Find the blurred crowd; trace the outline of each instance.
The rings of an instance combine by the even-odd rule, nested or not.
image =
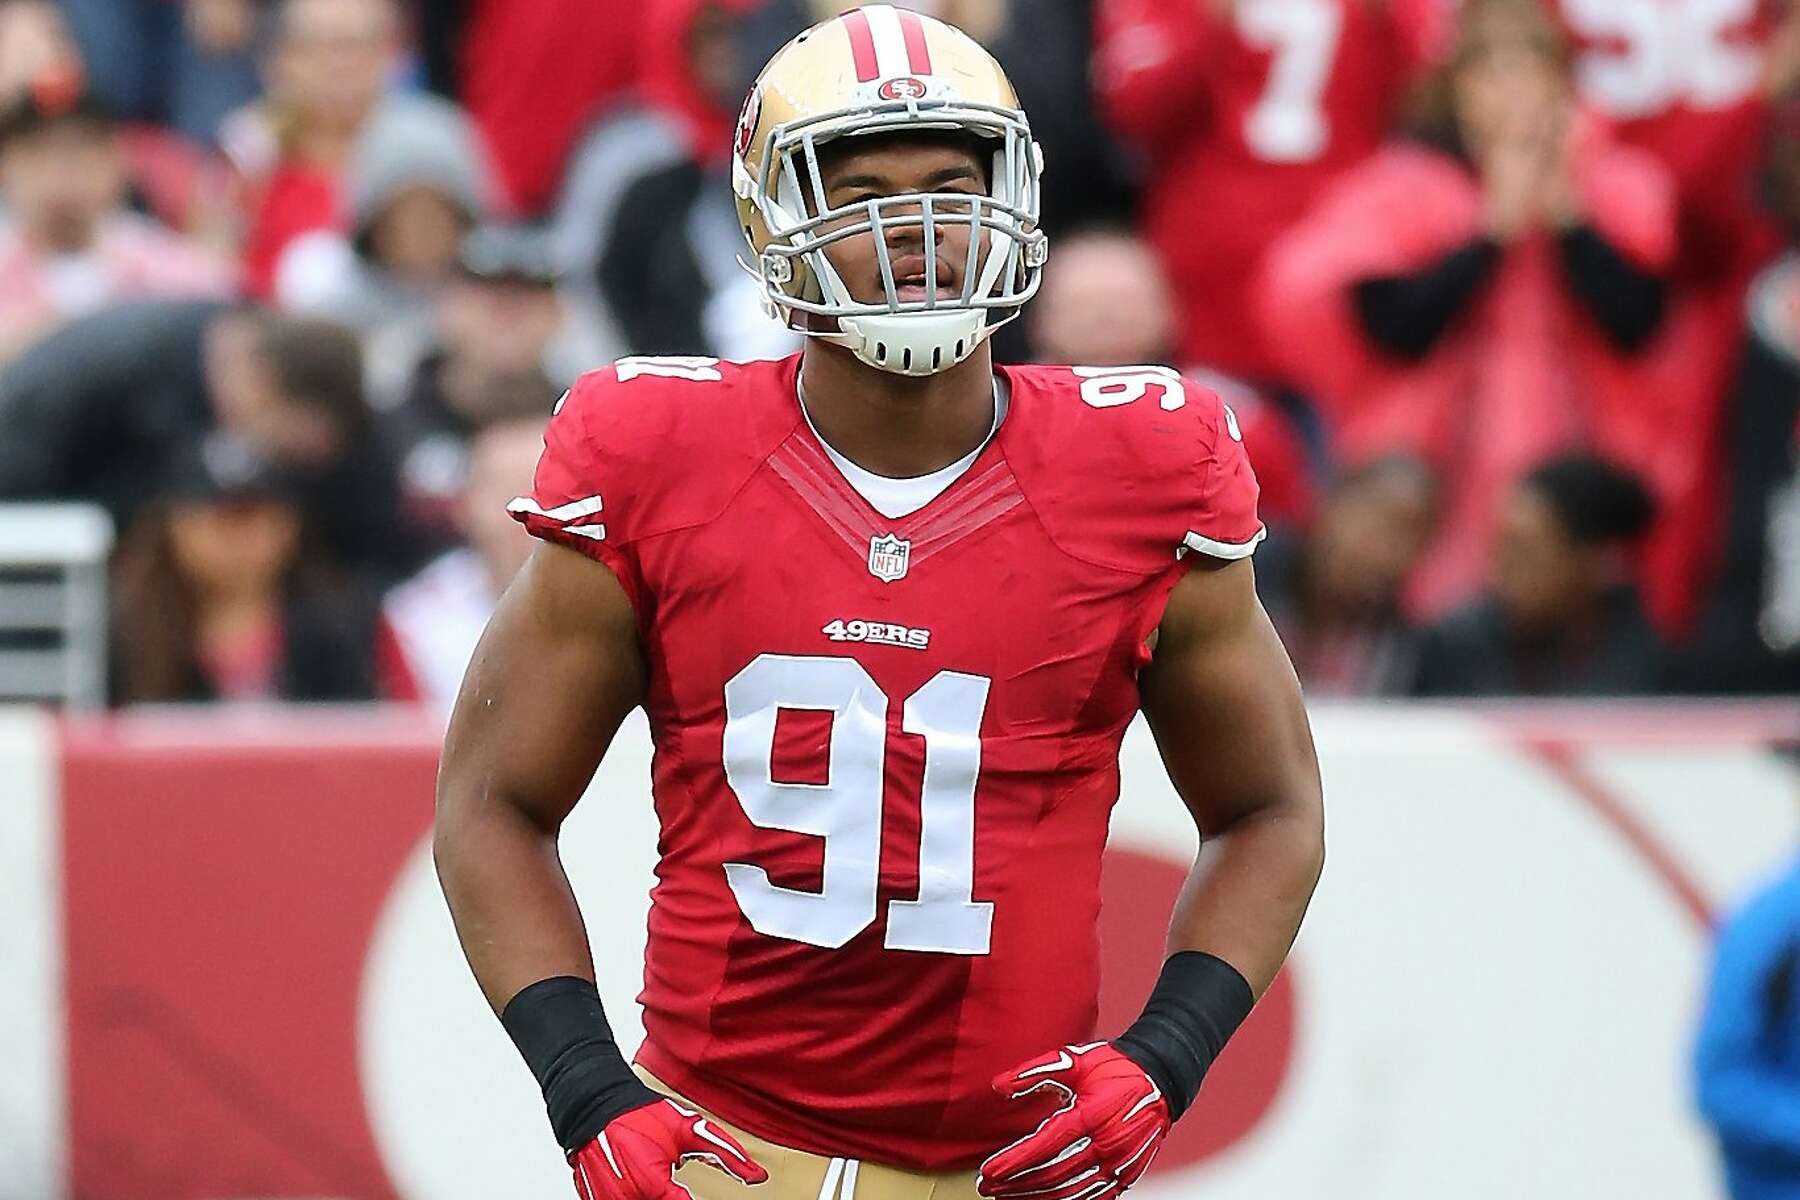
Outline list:
[[[1046,154],[1044,220],[1054,246],[1040,298],[996,339],[1002,361],[1175,365],[1216,387],[1234,408],[1262,483],[1270,540],[1257,559],[1259,586],[1312,695],[1478,696],[1800,692],[1800,3],[1759,0],[916,0],[988,44],[1013,76]],[[823,0],[0,0],[0,499],[80,499],[102,504],[116,522],[112,685],[117,701],[400,698],[446,708],[486,614],[528,549],[503,508],[528,479],[549,407],[580,371],[626,354],[786,355],[798,340],[764,314],[745,271],[727,181],[735,115],[759,64],[799,28],[852,5]]]

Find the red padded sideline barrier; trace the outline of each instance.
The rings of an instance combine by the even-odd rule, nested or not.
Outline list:
[[[157,1198],[287,1196],[395,1197],[364,1115],[356,1064],[358,985],[372,926],[392,879],[430,825],[437,734],[427,727],[391,721],[340,727],[340,719],[231,724],[181,719],[70,725],[63,751],[68,1096],[73,1196]]]

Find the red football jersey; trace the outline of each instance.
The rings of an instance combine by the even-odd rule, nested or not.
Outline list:
[[[1260,538],[1255,482],[1230,412],[1215,395],[1166,369],[1002,368],[1011,404],[1001,428],[964,475],[920,511],[886,519],[855,492],[823,451],[796,401],[797,357],[742,366],[705,359],[627,359],[583,378],[551,419],[532,495],[512,505],[532,532],[597,558],[616,573],[637,609],[650,666],[646,705],[655,744],[653,790],[662,833],[645,968],[643,1066],[721,1117],[790,1148],[930,1170],[970,1167],[1031,1128],[1030,1114],[992,1095],[989,1079],[1027,1057],[1091,1035],[1096,1018],[1099,879],[1122,734],[1138,705],[1136,677],[1185,551],[1242,558]]]
[[[1100,0],[1094,72],[1095,87],[1111,125],[1147,152],[1145,230],[1167,265],[1183,308],[1183,353],[1189,359],[1256,380],[1272,376],[1273,363],[1243,298],[1265,248],[1308,209],[1320,190],[1388,137],[1397,100],[1445,33],[1447,0],[1197,0]]]
[[[1756,167],[1761,158],[1766,115],[1762,89],[1768,45],[1779,24],[1782,0],[1548,0],[1576,43],[1576,78],[1584,100],[1615,122],[1622,139],[1656,154],[1677,178],[1682,198],[1682,277],[1701,283],[1728,279],[1758,265],[1779,243],[1756,195]]]

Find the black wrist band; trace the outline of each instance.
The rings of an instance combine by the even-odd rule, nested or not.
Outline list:
[[[593,1139],[611,1120],[628,1111],[656,1102],[660,1097],[634,1075],[615,1042],[594,983],[566,976],[542,980],[523,989],[509,1001],[500,1017],[503,1025],[539,1082],[555,1137],[566,1151],[574,1151]]]
[[[1178,1118],[1192,1104],[1207,1070],[1255,1004],[1254,993],[1245,978],[1230,964],[1208,953],[1187,951],[1168,958],[1142,1015],[1112,1044],[1143,1068],[1163,1093],[1172,1118]]]

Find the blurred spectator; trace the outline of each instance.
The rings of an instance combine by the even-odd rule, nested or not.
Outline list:
[[[209,248],[222,259],[236,254],[228,209],[228,174],[221,162],[204,147],[167,128],[141,122],[122,124],[115,134],[124,157],[133,200],[161,222],[184,233],[206,237]],[[0,0],[0,108],[25,90],[29,83],[60,75],[91,77],[60,8],[50,0]]]
[[[431,87],[465,107],[484,137],[508,207],[514,215],[537,218],[548,215],[578,139],[600,114],[637,84],[645,4],[597,3],[593,0],[460,0],[419,5],[420,37]]]
[[[1326,184],[1375,150],[1387,132],[1395,105],[1437,35],[1439,0],[1098,0],[1098,40],[1092,73],[1104,112],[1114,129],[1143,152],[1145,232],[1166,263],[1181,302],[1183,356],[1256,381],[1278,378],[1280,365],[1244,299],[1266,247],[1306,211]]]
[[[1642,609],[1632,578],[1633,552],[1654,516],[1654,502],[1640,481],[1629,472],[1596,458],[1571,454],[1533,470],[1513,491],[1502,517],[1491,561],[1487,595],[1429,629],[1420,647],[1415,693],[1422,696],[1617,695],[1649,692],[1657,682],[1662,648]]]
[[[1792,75],[1800,66],[1800,26],[1789,0],[1742,0],[1722,5],[1710,0],[1549,0],[1574,38],[1577,56],[1576,78],[1584,100],[1608,118],[1622,140],[1656,155],[1667,166],[1679,188],[1681,212],[1679,279],[1684,283],[1738,282],[1780,243],[1757,205],[1752,181],[1761,146],[1766,79]]]
[[[395,97],[380,105],[364,125],[344,176],[344,198],[349,220],[348,233],[320,230],[296,238],[279,259],[275,286],[276,300],[287,310],[325,314],[362,332],[368,349],[375,402],[394,396],[402,380],[380,370],[385,364],[410,365],[434,338],[435,314],[441,291],[454,273],[462,238],[482,218],[489,189],[474,132],[459,109],[432,97]]]
[[[1708,994],[1696,1044],[1694,1065],[1698,1107],[1719,1141],[1730,1200],[1789,1200],[1800,1193],[1800,861],[1796,861],[1724,921],[1718,933]]]
[[[1592,446],[1644,472],[1673,456],[1702,455],[1706,448],[1668,444],[1693,389],[1668,393],[1653,387],[1647,353],[1664,315],[1664,272],[1674,255],[1674,195],[1662,167],[1641,152],[1612,145],[1574,108],[1565,43],[1534,0],[1469,0],[1453,56],[1422,92],[1411,141],[1390,147],[1342,180],[1272,251],[1257,299],[1289,372],[1319,403],[1335,455],[1349,464],[1400,451],[1422,457],[1446,485],[1442,530],[1421,568],[1414,599],[1428,616],[1468,597],[1478,583],[1496,512],[1520,472],[1561,448]]]
[[[399,463],[401,495],[410,522],[422,531],[448,536],[457,532],[451,514],[462,482],[467,444],[476,430],[500,418],[532,415],[542,424],[561,389],[546,373],[549,358],[565,320],[546,241],[533,230],[487,226],[465,240],[459,271],[439,299],[438,339],[416,363],[402,401],[380,417],[383,436]]]
[[[1746,338],[1732,403],[1727,474],[1730,492],[1722,568],[1710,604],[1691,643],[1681,649],[1675,682],[1683,691],[1800,692],[1800,252],[1793,250],[1759,275],[1750,291]],[[1800,244],[1800,94],[1779,105],[1762,180],[1768,206],[1795,244]]]
[[[370,417],[363,399],[360,349],[352,333],[327,322],[241,311],[212,302],[155,301],[132,304],[75,321],[43,340],[0,373],[0,499],[86,499],[106,506],[121,530],[155,497],[175,448],[218,427],[236,434],[290,474],[327,546],[345,563],[387,577],[415,566],[418,551],[399,525],[393,465],[369,429]]]
[[[114,126],[73,75],[48,74],[10,100],[0,100],[0,343],[0,364],[64,321],[125,299],[157,295],[226,295],[231,282],[227,266],[176,235],[125,208],[125,168]]]
[[[118,118],[169,125],[197,142],[212,143],[226,114],[257,97],[261,89],[256,57],[256,41],[262,4],[257,0],[60,0],[102,101]]]
[[[1102,366],[1169,362],[1176,349],[1175,305],[1167,277],[1150,246],[1127,229],[1097,228],[1080,230],[1056,241],[1036,298],[1024,311],[1034,357],[1045,362]]]
[[[1701,588],[1717,564],[1718,513],[1726,502],[1726,406],[1740,340],[1744,293],[1751,276],[1778,252],[1782,234],[1759,207],[1755,180],[1768,110],[1766,97],[1779,93],[1800,74],[1800,6],[1786,0],[1604,0],[1549,0],[1577,41],[1576,79],[1584,100],[1606,116],[1617,137],[1660,158],[1676,180],[1679,202],[1679,235],[1669,312],[1650,392],[1666,398],[1672,412],[1656,433],[1666,446],[1683,448],[1645,473],[1662,500],[1663,515],[1648,551],[1647,600],[1662,627],[1686,632]]]
[[[240,440],[217,432],[176,452],[157,500],[136,518],[115,555],[114,618],[116,700],[121,703],[215,700],[344,700],[373,698],[373,607],[335,573],[306,528],[305,508],[282,475]]]
[[[0,106],[7,103],[47,76],[82,70],[82,60],[61,10],[53,0],[0,0]]]
[[[340,184],[362,126],[383,95],[398,60],[399,15],[393,0],[278,0],[273,45],[266,64],[268,94],[261,102],[231,115],[220,140],[243,181],[245,288],[256,299],[271,296],[281,253],[292,240],[311,230],[334,228],[340,219]]]
[[[744,247],[729,183],[731,135],[758,63],[748,61],[742,44],[744,15],[754,0],[652,0],[647,9],[643,88],[645,105],[616,112],[585,143],[573,167],[559,223],[559,258],[574,277],[593,281],[576,298],[594,307],[611,344],[605,350],[622,354],[710,354],[731,359],[779,357],[798,347],[797,337],[763,312],[758,281],[737,266]]]
[[[1159,261],[1144,241],[1126,229],[1099,225],[1059,238],[1044,272],[1039,294],[1025,310],[1033,361],[1088,366],[1120,366],[1174,363],[1175,318],[1172,295]],[[1311,473],[1306,448],[1282,408],[1243,382],[1205,369],[1189,369],[1189,376],[1215,390],[1233,409],[1261,488],[1261,512],[1271,526],[1297,526],[1309,519],[1312,505]]]
[[[1257,555],[1257,591],[1280,633],[1308,695],[1342,697],[1400,694],[1410,687],[1415,669],[1418,637],[1404,614],[1403,586],[1429,539],[1435,517],[1436,487],[1427,469],[1414,459],[1395,457],[1374,461],[1337,480],[1321,503],[1317,520],[1303,535],[1276,530]]]
[[[532,415],[506,418],[480,428],[472,437],[454,514],[455,523],[465,544],[440,556],[410,580],[391,591],[384,602],[384,619],[400,658],[399,677],[409,681],[403,693],[448,716],[471,655],[497,600],[530,553],[532,541],[506,511],[511,499],[528,491],[536,463],[543,448],[543,430],[549,411],[547,407]]]

